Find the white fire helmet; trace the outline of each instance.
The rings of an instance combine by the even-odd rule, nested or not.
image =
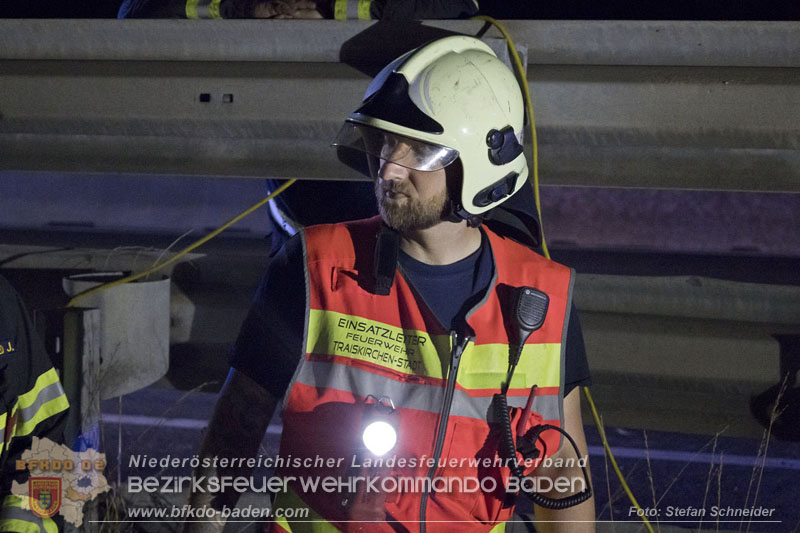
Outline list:
[[[521,143],[524,118],[523,101],[518,82],[507,66],[499,60],[489,46],[474,37],[452,36],[437,40],[404,54],[385,67],[369,85],[360,108],[351,113],[332,144],[366,152],[372,178],[376,177],[382,159],[419,171],[440,170],[460,158],[463,170],[461,190],[456,196],[457,210],[462,217],[481,214],[498,205],[522,187],[529,174]]]

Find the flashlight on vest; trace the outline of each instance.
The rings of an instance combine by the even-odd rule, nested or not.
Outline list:
[[[362,434],[362,441],[366,450],[376,457],[382,457],[393,449],[396,445],[398,439],[396,427],[391,423],[391,419],[390,415],[394,412],[395,408],[393,401],[389,397],[385,397],[376,398],[375,396],[369,395],[365,401],[374,401],[374,409],[367,415]]]
[[[397,433],[394,427],[387,422],[380,420],[369,423],[366,427],[362,435],[363,442],[368,451],[377,457],[381,457],[393,449],[397,441]]]
[[[381,463],[383,457],[394,449],[398,441],[398,434],[394,420],[395,403],[387,396],[368,395],[364,400],[363,423],[361,435],[361,442],[353,458],[355,460],[348,467],[348,478],[353,479],[361,479],[350,492],[343,495],[341,506],[347,509],[346,514],[347,521],[361,521],[372,522],[378,519],[382,520],[385,514],[386,494],[379,490],[377,494],[370,494],[363,480],[377,481],[387,476],[388,472]]]

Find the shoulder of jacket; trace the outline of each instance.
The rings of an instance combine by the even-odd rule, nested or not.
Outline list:
[[[493,232],[489,229],[485,227],[485,231],[489,234],[495,256],[510,262],[522,264],[530,264],[540,268],[552,268],[558,270],[570,270],[569,267],[563,265],[551,259],[545,257],[536,251],[516,241]]]
[[[381,223],[379,217],[332,224],[325,224],[310,226],[304,229],[304,236],[307,256],[309,260],[322,260],[328,258],[352,258],[357,254],[374,248],[376,237],[380,229]]]
[[[9,282],[0,275],[0,327],[11,327],[15,323],[20,312],[19,296],[17,292]]]

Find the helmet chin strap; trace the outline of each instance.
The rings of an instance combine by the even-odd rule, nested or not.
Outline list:
[[[474,215],[467,212],[464,208],[461,202],[461,190],[463,186],[463,168],[459,159],[456,159],[456,161],[445,169],[448,173],[447,185],[448,193],[448,204],[446,208],[447,217],[444,219],[450,222],[457,223],[466,220],[469,227],[478,227],[483,223],[484,215]]]
[[[484,217],[483,215],[474,215],[467,212],[460,203],[461,202],[449,197],[448,201],[449,207],[448,209],[449,213],[446,219],[447,221],[457,223],[466,220],[468,227],[478,227],[483,223]]]
[[[389,295],[394,281],[395,273],[397,266],[400,243],[400,239],[398,233],[383,222],[378,235],[373,257],[373,293],[380,295]]]

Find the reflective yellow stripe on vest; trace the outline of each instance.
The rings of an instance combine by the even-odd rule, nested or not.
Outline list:
[[[448,335],[430,335],[426,332],[404,329],[367,319],[330,311],[311,309],[309,319],[307,353],[321,355],[331,355],[365,362],[396,373],[439,379],[443,378],[443,370],[449,363],[449,347],[450,339]],[[506,377],[508,361],[508,344],[469,344],[464,354],[457,384],[467,389],[497,389]],[[541,387],[558,387],[560,383],[561,343],[525,344],[510,388],[528,388],[535,384]]]
[[[287,492],[278,494],[273,505],[273,509],[309,509],[309,514],[300,521],[295,521],[291,522],[285,518],[276,518],[275,523],[288,532],[293,533],[339,533],[338,529],[318,514],[301,499],[291,488],[287,486]]]
[[[220,8],[221,0],[187,0],[185,11],[187,18],[192,19],[221,19]]]
[[[35,515],[31,512],[22,508],[22,501],[20,497],[13,495],[9,495],[4,499],[0,513],[0,531],[6,532],[25,533],[58,533],[57,527],[54,521],[49,518],[42,518]]]
[[[403,407],[437,414],[440,410],[443,397],[443,390],[441,386],[404,382],[369,371],[327,361],[304,361],[295,377],[295,383],[318,388],[323,382],[327,387],[351,393],[357,397],[365,398],[369,395],[385,395]],[[467,391],[456,388],[450,415],[484,420],[492,404],[492,394],[471,397]],[[557,420],[559,416],[559,404],[557,395],[541,395],[534,398],[533,409],[547,420]],[[527,400],[528,390],[522,394],[508,397],[508,404],[512,407],[523,407]]]
[[[18,437],[30,434],[38,424],[46,419],[67,409],[69,405],[54,368],[52,368],[39,376],[31,390],[18,397],[14,411],[17,418],[16,424],[11,437]]]
[[[494,393],[506,379],[509,359],[508,344],[484,344],[482,345],[469,345],[465,351],[457,379],[458,384],[466,389],[475,390],[491,389]],[[560,369],[561,343],[525,344],[510,385],[511,389],[527,389],[534,385],[541,387],[558,387],[560,383]]]
[[[370,9],[372,0],[335,0],[334,5],[334,20],[341,20],[356,19],[363,20],[371,20]]]

